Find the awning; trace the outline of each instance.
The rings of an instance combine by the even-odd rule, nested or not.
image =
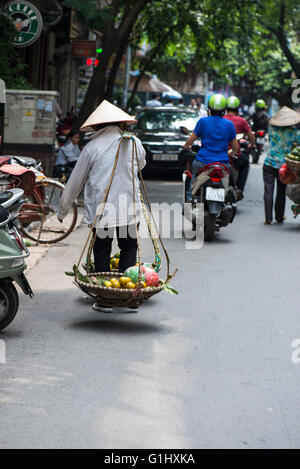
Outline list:
[[[172,93],[177,95],[172,97],[179,99],[182,98],[181,94],[165,83],[164,83],[154,76],[150,77],[151,76],[144,75],[141,80],[138,87],[138,91],[151,92],[167,93],[166,96],[170,97],[172,96],[168,96],[168,93]],[[134,86],[136,80],[136,76],[131,76],[129,89],[130,88],[132,90]]]

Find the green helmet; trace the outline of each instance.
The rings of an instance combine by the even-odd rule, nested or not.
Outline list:
[[[217,111],[221,111],[225,110],[226,106],[226,98],[221,94],[215,94],[209,99],[209,103],[208,104],[210,109]]]
[[[237,110],[240,106],[240,99],[235,96],[231,96],[227,99],[226,104],[226,108],[228,109]]]
[[[255,107],[258,109],[264,109],[266,108],[266,104],[264,100],[260,99],[256,101]]]

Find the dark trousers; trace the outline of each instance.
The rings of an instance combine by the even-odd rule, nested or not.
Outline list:
[[[94,252],[95,268],[96,272],[110,272],[110,261],[112,246],[112,241],[113,243],[115,228],[117,231],[118,245],[120,249],[120,253],[119,272],[125,272],[127,268],[136,265],[137,251],[138,246],[137,243],[135,225],[131,225],[126,227],[106,228],[99,230],[95,243],[93,251]],[[95,235],[95,228],[94,233]]]
[[[282,223],[284,216],[286,201],[286,185],[281,182],[279,178],[279,170],[275,168],[268,166],[264,165],[263,170],[263,174],[265,190],[264,198],[265,206],[265,213],[267,222],[272,222],[273,220],[274,191],[275,185],[275,181],[277,181],[277,190],[275,206],[275,217],[277,222]]]
[[[250,169],[249,157],[244,153],[243,152],[239,158],[234,160],[233,163],[234,167],[238,170],[239,174],[238,178],[236,182],[237,187],[243,192],[245,188],[248,177],[248,176]]]

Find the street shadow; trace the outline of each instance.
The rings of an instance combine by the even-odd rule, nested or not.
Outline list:
[[[236,242],[231,239],[225,238],[221,236],[223,235],[218,236],[216,234],[211,242],[205,242],[204,247],[209,245],[210,246],[216,245],[229,244],[234,244],[232,243]]]
[[[295,224],[288,222],[281,224],[274,223],[272,226],[279,230],[283,232],[285,231],[286,232],[295,233],[300,231],[300,225],[296,223]]]
[[[73,329],[84,330],[90,332],[108,333],[129,335],[133,335],[142,334],[140,335],[159,333],[167,333],[169,329],[164,326],[129,320],[123,321],[118,319],[121,317],[119,315],[124,313],[115,312],[113,313],[97,313],[103,315],[103,318],[80,321],[71,323],[70,327]],[[108,314],[114,317],[114,319],[105,317]]]
[[[0,339],[3,340],[7,341],[17,339],[21,340],[20,339],[24,338],[24,332],[20,330],[16,330],[10,329],[10,326],[8,326],[8,328],[1,331],[0,332]],[[10,324],[15,326],[15,323],[12,323]]]
[[[82,294],[82,296],[79,296],[73,300],[77,303],[85,304],[91,306],[97,301],[93,298]],[[154,298],[151,298],[151,300],[149,300],[142,304],[142,308],[143,310],[154,306],[155,308],[156,303],[158,306],[159,302]],[[120,314],[135,314],[140,310],[131,310],[127,308],[119,308],[121,309],[117,309],[113,312]]]

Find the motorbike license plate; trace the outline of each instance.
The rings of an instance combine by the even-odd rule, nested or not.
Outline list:
[[[178,161],[179,158],[177,154],[162,154],[158,155],[153,155],[153,161]]]
[[[225,189],[216,189],[209,187],[207,187],[206,190],[206,200],[208,201],[225,202]]]
[[[257,138],[257,144],[264,144],[265,142],[264,138]]]

